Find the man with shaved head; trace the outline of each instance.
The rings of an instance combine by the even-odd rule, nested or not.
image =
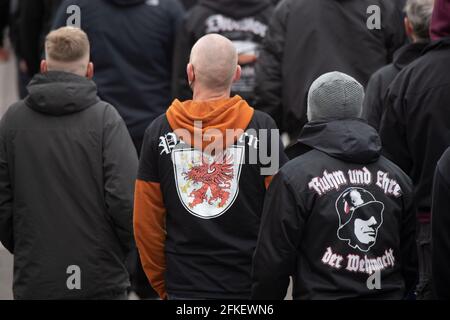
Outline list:
[[[125,299],[130,280],[123,261],[133,247],[132,214],[134,183],[138,165],[137,154],[124,122],[114,107],[100,100],[97,95],[97,88],[92,79],[94,68],[89,55],[90,44],[87,36],[81,29],[66,27],[50,32],[45,41],[46,57],[41,63],[41,74],[35,76],[28,87],[29,94],[24,101],[20,101],[9,108],[0,124],[0,241],[14,256],[14,281],[13,290],[15,299]]]
[[[286,157],[283,153],[274,121],[264,113],[256,111],[239,96],[230,96],[232,84],[240,79],[241,68],[238,64],[238,54],[232,42],[220,35],[210,34],[200,39],[192,49],[186,75],[193,92],[193,99],[183,102],[175,100],[166,113],[154,121],[146,131],[136,187],[134,224],[136,241],[147,277],[162,299],[249,299],[251,289],[251,261],[257,238],[264,197],[272,176],[285,161]]]
[[[210,95],[214,98],[222,98],[226,95],[229,96],[230,84],[235,81],[239,80],[241,73],[241,68],[238,64],[238,59],[237,52],[231,41],[217,34],[212,34],[203,37],[193,46],[189,65],[187,71],[189,83],[194,91],[194,99],[200,99],[195,94]],[[194,83],[200,87],[198,91],[194,89]],[[215,96],[218,94],[222,96]]]

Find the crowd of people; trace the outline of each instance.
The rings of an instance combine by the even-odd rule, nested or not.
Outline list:
[[[0,124],[0,241],[14,256],[14,299],[126,299],[131,289],[142,298],[179,299],[283,299],[293,278],[293,299],[450,299],[450,196],[450,121],[446,108],[450,101],[450,0],[275,0],[97,0],[0,0],[0,62],[10,58],[3,39],[10,38],[16,58],[21,100],[9,107]],[[73,6],[80,8],[77,27],[69,24]],[[378,27],[369,26],[369,18],[378,22]]]

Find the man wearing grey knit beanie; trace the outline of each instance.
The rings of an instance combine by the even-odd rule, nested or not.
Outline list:
[[[297,144],[291,149],[297,152],[296,157],[283,167],[273,180],[266,196],[258,244],[254,256],[252,298],[257,299],[284,299],[290,276],[294,278],[293,299],[403,299],[411,296],[416,283],[417,273],[417,257],[415,243],[415,212],[412,183],[408,176],[394,164],[381,155],[381,143],[377,131],[360,118],[364,96],[364,87],[350,76],[339,72],[331,72],[321,76],[310,86],[307,112],[309,123],[304,127]]]
[[[361,114],[364,97],[364,89],[362,85],[353,78],[343,73],[337,72],[332,72],[324,74],[320,77],[311,85],[308,96],[308,103],[307,114],[309,122],[323,120],[329,118],[341,119],[352,118],[359,118]]]

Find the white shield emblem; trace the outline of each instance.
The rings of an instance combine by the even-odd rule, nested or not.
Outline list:
[[[227,211],[233,204],[239,193],[239,181],[245,150],[243,146],[231,146],[222,154],[218,156],[211,156],[193,148],[183,148],[173,150],[172,155],[176,184],[179,197],[185,208],[194,216],[204,219],[211,219],[219,217]]]

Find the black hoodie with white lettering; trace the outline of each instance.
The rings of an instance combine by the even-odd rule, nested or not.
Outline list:
[[[361,120],[355,119],[314,122],[306,125],[294,150],[298,156],[283,167],[270,186],[265,202],[261,228],[253,265],[253,299],[283,299],[291,276],[294,280],[294,299],[401,299],[411,292],[416,282],[417,264],[415,245],[415,209],[413,201],[412,184],[406,174],[394,164],[380,155],[381,145],[377,131]]]
[[[260,48],[268,30],[268,25],[274,9],[274,3],[270,0],[199,0],[197,4],[188,12],[183,21],[175,45],[172,92],[174,97],[181,100],[188,100],[192,98],[192,93],[189,86],[186,74],[186,70],[192,46],[202,37],[207,34],[216,33],[226,37],[233,42],[237,50],[242,71],[241,79],[232,86],[233,95],[238,95],[245,99],[250,105],[254,105],[254,90],[256,82],[255,75],[255,67],[259,56]]]

